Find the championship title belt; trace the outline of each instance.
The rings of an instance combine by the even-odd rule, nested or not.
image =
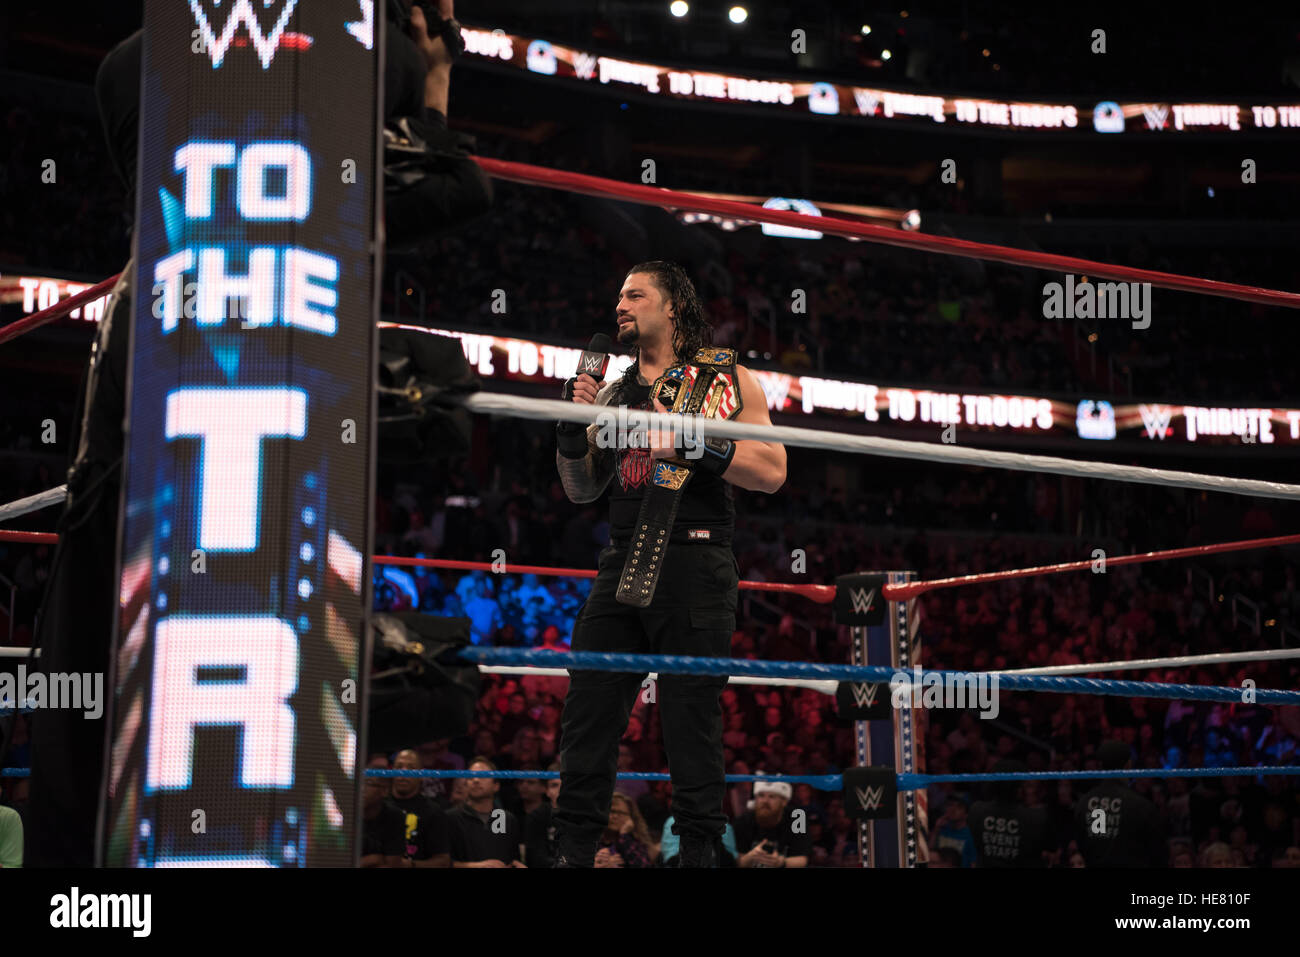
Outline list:
[[[643,608],[651,604],[684,488],[696,469],[689,460],[671,458],[654,461],[650,482],[645,493],[616,595],[620,603]],[[720,419],[734,419],[743,408],[736,368],[736,350],[708,347],[699,350],[691,361],[668,369],[653,384],[650,394],[650,406],[656,398],[669,412]]]

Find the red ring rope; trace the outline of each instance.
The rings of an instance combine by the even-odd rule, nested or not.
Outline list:
[[[109,293],[122,274],[117,274],[96,284],[69,298],[0,328],[0,344],[24,334],[49,322],[68,314],[85,304]]]
[[[44,543],[53,544],[57,543],[59,536],[54,533],[48,533],[4,530],[0,530],[0,541],[7,541],[33,543]]]
[[[882,244],[1062,272],[1069,272],[1127,281],[1150,282],[1153,286],[1300,309],[1300,294],[1098,262],[1072,257],[915,232],[832,217],[813,216],[656,187],[625,183],[595,176],[482,157],[474,157],[481,167],[495,178],[675,209],[709,212],[738,219],[771,223],[870,240]]]
[[[1091,568],[1097,559],[941,579],[884,585],[881,592],[887,600],[904,600],[932,590],[1020,578],[1034,577]],[[1251,539],[1205,546],[1198,546],[1141,553],[1104,559],[1106,566],[1120,566],[1170,560],[1181,558],[1300,543],[1300,534],[1267,538]]]
[[[1066,562],[998,572],[981,572],[977,575],[962,575],[952,579],[936,579],[887,585],[881,591],[887,601],[905,601],[933,590],[1017,579],[1029,579],[1042,575],[1058,575],[1062,572],[1077,572],[1093,566],[1100,559],[1084,559],[1083,562]],[[1166,549],[1104,559],[1107,567],[1153,562],[1170,562],[1174,559],[1253,549],[1267,549],[1276,545],[1300,545],[1300,534],[1280,534],[1271,538],[1251,538],[1214,545],[1194,545],[1185,549]],[[825,606],[835,600],[835,585],[796,585],[779,581],[741,581],[740,586],[753,592],[779,592],[797,594]],[[457,568],[462,571],[496,571],[492,562],[468,562],[447,558],[404,558],[397,555],[372,555],[373,564],[390,564],[436,568]],[[563,575],[580,579],[595,579],[595,568],[553,568],[536,564],[509,564],[499,572],[517,575]],[[10,532],[0,528],[0,542],[37,542],[51,545],[60,540],[54,532]]]
[[[1300,293],[1289,292],[1100,262],[1073,257],[914,232],[827,216],[812,217],[791,211],[768,209],[752,204],[624,182],[572,172],[483,157],[474,157],[485,172],[496,178],[533,185],[675,209],[708,212],[743,220],[777,224],[860,238],[887,245],[1061,272],[1134,282],[1150,282],[1153,286],[1291,308],[1300,308]],[[0,344],[65,315],[89,301],[108,293],[119,277],[115,275],[66,300],[0,328]]]
[[[997,581],[1041,576],[1091,568],[1097,559],[931,580],[883,585],[882,594],[888,600],[905,600],[929,591]],[[1124,566],[1300,543],[1299,534],[1163,550],[1106,558],[1106,566]],[[752,590],[799,594],[816,602],[826,604],[834,600],[835,586],[828,585],[751,581],[740,581],[740,587]],[[372,557],[374,564],[435,567],[463,570],[495,570],[494,563],[378,555]],[[524,565],[506,565],[501,573],[532,574],[595,578],[596,570]],[[0,530],[0,541],[56,543],[59,537],[53,533]]]
[[[406,566],[419,566],[469,570],[499,571],[503,573],[535,574],[589,578],[596,578],[597,572],[593,569],[576,569],[523,565],[507,565],[499,569],[493,563],[455,560],[418,558],[377,555],[372,557],[375,564]],[[799,594],[818,603],[829,603],[834,600],[835,586],[828,585],[751,581],[741,581],[738,586],[744,589]],[[0,541],[5,533],[0,531]]]
[[[835,587],[831,585],[805,584],[753,581],[742,581],[738,584],[742,589],[797,594],[819,603],[826,604],[834,600]],[[456,560],[377,555],[371,558],[375,564],[401,566],[419,566],[465,570],[498,571],[494,563]],[[498,570],[502,573],[594,578],[597,573],[595,569],[579,569],[524,565],[507,565]],[[59,536],[54,533],[0,530],[0,542],[5,541],[56,544]]]

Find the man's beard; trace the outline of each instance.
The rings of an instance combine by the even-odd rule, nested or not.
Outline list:
[[[633,344],[639,341],[640,336],[639,332],[639,328],[636,321],[632,320],[625,328],[618,328],[616,339],[622,344]]]
[[[756,806],[755,811],[755,818],[757,823],[761,826],[766,827],[770,827],[779,823],[781,819],[781,810]]]

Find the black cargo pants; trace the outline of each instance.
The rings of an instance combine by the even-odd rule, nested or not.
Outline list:
[[[572,651],[728,657],[736,621],[739,569],[729,543],[670,544],[651,606],[642,610],[614,600],[626,556],[626,549],[612,545],[602,550],[592,591],[574,624]],[[558,851],[571,865],[591,866],[601,832],[606,828],[617,772],[618,745],[646,676],[634,673],[572,670],[562,716],[561,787],[554,815]],[[660,675],[651,707],[658,707],[672,785],[673,832],[711,842],[719,840],[725,828],[721,696],[727,677]]]

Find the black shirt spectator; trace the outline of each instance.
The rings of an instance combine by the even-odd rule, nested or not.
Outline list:
[[[391,801],[403,813],[405,861],[411,866],[426,867],[450,867],[448,827],[446,813],[431,796],[423,795],[420,778],[400,777],[391,782]],[[400,770],[418,770],[421,766],[421,758],[415,750],[405,749],[394,756],[393,767]]]
[[[512,813],[501,808],[494,808],[485,814],[475,810],[466,803],[448,812],[451,855],[454,866],[488,860],[496,860],[507,866],[520,859],[519,849],[521,837],[518,820]]]
[[[766,844],[767,853],[786,859],[803,858],[802,863],[796,866],[805,866],[812,853],[812,841],[808,834],[806,812],[789,808],[790,785],[784,782],[774,783],[757,782],[755,786],[755,807],[739,816],[734,822],[737,850],[741,856],[740,866],[778,866],[758,858],[746,864],[746,855],[757,847]]]
[[[1076,826],[1078,830],[1080,848],[1089,867],[1145,867],[1164,866],[1164,826],[1153,804],[1122,783],[1107,781],[1081,795],[1076,810]]]
[[[402,812],[404,824],[404,856],[415,861],[429,861],[440,855],[450,855],[449,825],[447,813],[432,800],[419,793],[411,797],[391,799],[391,803]]]
[[[1166,865],[1164,834],[1165,826],[1153,804],[1121,781],[1107,780],[1082,794],[1076,806],[1075,816],[1079,847],[1089,867],[1149,867]],[[1108,770],[1124,768],[1129,762],[1129,747],[1118,741],[1108,741],[1099,749],[1098,754],[1103,768]]]
[[[552,848],[555,835],[555,828],[552,822],[552,805],[549,800],[544,802],[527,815],[524,827],[525,861],[529,868],[551,867],[553,862]]]
[[[1033,868],[1046,866],[1042,855],[1055,841],[1051,840],[1046,809],[1042,808],[1031,808],[1019,802],[996,799],[991,801],[980,801],[972,804],[968,823],[974,835],[978,868]]]
[[[1019,800],[1020,784],[1014,781],[994,782],[991,788],[991,799],[972,804],[967,822],[974,837],[978,868],[1030,868],[1045,867],[1044,852],[1055,850],[1057,845],[1051,828],[1047,809],[1043,807],[1030,807]],[[1019,773],[1028,770],[1023,763],[1014,759],[1003,759],[994,766],[995,773]]]
[[[405,852],[405,821],[403,812],[386,798],[374,813],[364,815],[361,854],[362,858],[374,855],[381,855],[386,861],[382,864],[377,863],[370,866],[394,866],[392,860],[401,858]]]

